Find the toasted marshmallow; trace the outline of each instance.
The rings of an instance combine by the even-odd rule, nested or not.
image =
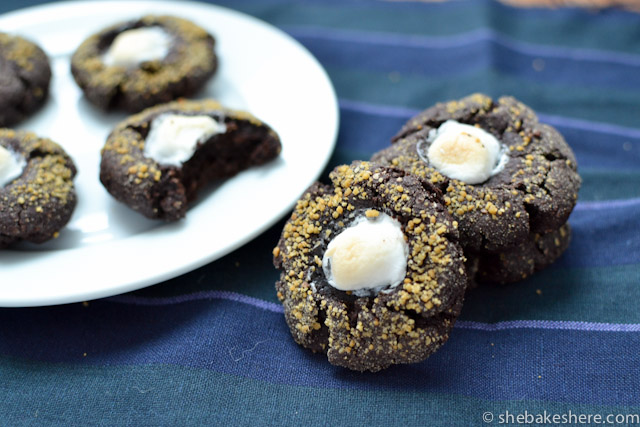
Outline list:
[[[463,124],[453,120],[448,120],[438,128],[431,131],[427,140],[430,144],[426,154],[418,145],[418,152],[423,159],[444,175],[450,178],[459,180],[469,184],[477,184],[485,181],[503,169],[508,159],[505,149],[495,137],[482,129],[468,124]]]
[[[402,282],[406,274],[408,247],[399,222],[385,214],[379,214],[377,218],[370,219],[363,216],[331,240],[323,257],[322,263],[325,275],[330,285],[342,291],[351,291],[358,296],[367,296],[378,292],[386,288],[393,288]]]
[[[153,159],[160,164],[178,166],[190,159],[193,155],[199,143],[203,143],[213,135],[226,132],[226,126],[210,117],[205,115],[191,116],[172,114],[164,114],[157,117],[152,121],[150,130],[145,141],[144,156]]]
[[[21,175],[26,165],[26,159],[19,154],[0,146],[0,187],[3,187]]]
[[[153,27],[146,27],[124,31],[116,36],[103,58],[105,64],[111,66],[117,66],[132,67],[146,61],[161,60],[168,54],[172,38],[169,34],[160,27],[155,26]]]

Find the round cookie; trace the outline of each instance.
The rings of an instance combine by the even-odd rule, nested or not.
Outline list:
[[[42,106],[47,98],[51,76],[51,71],[49,61],[43,50],[33,43],[17,36],[0,33],[0,127],[10,126],[24,119]]]
[[[571,235],[571,228],[567,222],[557,230],[542,234],[535,233],[528,239],[521,244],[502,252],[469,253],[465,254],[469,260],[468,263],[475,266],[475,280],[480,283],[507,284],[517,282],[546,267],[558,259],[569,246]]]
[[[137,20],[115,24],[86,39],[73,54],[71,61],[71,69],[73,76],[89,101],[103,110],[122,109],[131,112],[137,112],[148,107],[173,100],[179,97],[192,95],[204,86],[217,69],[217,58],[214,52],[215,39],[202,28],[187,20],[175,17],[148,15]]]
[[[128,118],[116,126],[109,136],[103,149],[100,170],[100,180],[112,196],[149,218],[173,221],[185,216],[189,203],[195,199],[199,189],[214,180],[230,177],[247,168],[265,163],[277,157],[281,150],[280,138],[269,126],[263,123],[249,113],[227,109],[213,100],[193,101],[180,100],[150,108]],[[176,140],[190,143],[189,147],[177,145]],[[176,154],[185,154],[182,158],[177,159]]]
[[[360,371],[378,371],[393,364],[412,363],[424,360],[446,341],[461,308],[467,281],[462,251],[457,242],[457,226],[439,200],[436,189],[423,186],[416,178],[399,170],[382,167],[368,162],[355,162],[349,166],[339,166],[330,175],[332,185],[314,184],[299,200],[290,219],[286,223],[279,242],[274,251],[274,264],[282,272],[276,286],[278,298],[283,302],[286,321],[296,342],[314,351],[326,353],[329,363]],[[389,229],[396,230],[407,251],[399,255]],[[361,279],[358,286],[345,286],[354,275]],[[389,275],[388,271],[401,271],[393,278],[376,279]],[[355,232],[363,224],[367,226],[358,236]],[[343,239],[352,230],[357,237]],[[399,260],[403,263],[405,270],[396,268]],[[385,280],[400,279],[385,286]],[[339,272],[338,266],[347,267],[346,271]]]
[[[405,170],[441,189],[447,208],[459,225],[461,243],[466,251],[498,253],[522,244],[536,234],[543,234],[559,230],[564,225],[576,202],[581,180],[576,170],[576,161],[573,153],[560,134],[550,126],[540,123],[532,110],[511,97],[502,97],[496,102],[484,95],[475,94],[460,100],[435,105],[409,120],[394,138],[392,146],[375,154],[371,160]],[[426,155],[433,140],[433,134],[444,123],[451,120],[481,129],[498,141],[501,147],[500,168],[485,181],[472,184],[447,176],[435,169]]]
[[[0,248],[21,240],[40,243],[57,236],[59,230],[68,223],[76,204],[76,197],[73,181],[76,171],[73,161],[59,145],[48,139],[39,137],[29,132],[0,129]]]

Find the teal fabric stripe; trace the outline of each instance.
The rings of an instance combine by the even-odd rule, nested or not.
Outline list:
[[[234,1],[228,0],[220,3],[255,15],[277,26],[320,26],[329,29],[347,29],[427,36],[449,36],[485,28],[488,22],[496,32],[523,41],[554,46],[561,44],[568,47],[596,49],[640,54],[640,46],[636,42],[640,37],[640,30],[634,14],[606,10],[595,14],[587,10],[573,9],[555,10],[511,8],[492,1],[480,0],[455,1],[442,4],[411,2],[387,4],[383,2],[331,2],[327,4],[316,2],[300,2],[284,5],[279,2]],[[563,18],[573,20],[576,25],[567,25]],[[600,36],[607,33],[607,37]]]
[[[562,268],[556,265],[537,273],[526,280],[510,286],[481,286],[468,292],[460,319],[484,322],[493,322],[522,319],[569,320],[610,323],[640,323],[640,312],[632,296],[637,295],[637,279],[640,275],[640,264],[622,266],[594,268]]]
[[[329,30],[333,28],[427,36],[450,36],[485,28],[488,22],[497,32],[522,41],[556,46],[561,42],[562,46],[624,52],[640,54],[640,46],[636,42],[640,37],[636,14],[610,10],[593,13],[587,10],[573,9],[548,10],[540,9],[520,9],[508,7],[488,0],[470,0],[423,4],[416,2],[401,3],[342,1],[320,2],[296,2],[289,4],[278,1],[260,0],[217,0],[216,4],[232,8],[258,17],[277,26],[322,26]],[[38,0],[25,0],[20,2],[21,8],[48,2]],[[0,13],[15,10],[15,4],[0,4]],[[575,26],[566,25],[565,19],[575,20]]]
[[[592,405],[523,399],[505,400],[484,400],[457,394],[434,393],[409,390],[403,392],[393,391],[322,388],[280,385],[216,372],[206,369],[156,365],[137,367],[88,367],[32,362],[2,358],[3,369],[0,373],[0,389],[4,397],[2,423],[6,425],[94,425],[128,425],[337,425],[352,426],[363,425],[483,425],[482,414],[490,411],[495,418],[506,413],[546,413],[632,414],[640,412],[639,406]],[[546,378],[542,375],[531,380],[543,384]],[[92,420],[85,418],[91,410]]]
[[[604,330],[602,324],[586,324],[574,329],[563,328],[562,322],[546,322],[551,328],[538,327],[541,322],[530,322],[528,327],[514,329],[494,328],[476,324],[454,329],[446,345],[422,363],[393,367],[380,373],[356,373],[328,364],[324,356],[306,351],[293,342],[281,314],[250,305],[221,300],[204,301],[164,306],[116,305],[97,301],[87,307],[53,308],[25,311],[6,311],[1,315],[5,331],[0,342],[0,354],[24,360],[62,362],[67,369],[82,366],[167,366],[199,368],[289,386],[375,391],[416,392],[436,392],[467,395],[490,400],[511,399],[515,396],[531,399],[592,404],[632,405],[640,401],[640,373],[634,349],[640,345],[639,325],[618,325]],[[30,339],[35,324],[41,336]],[[106,319],[110,319],[111,330],[104,332]],[[598,394],[584,393],[584,389],[598,390]],[[618,372],[625,372],[626,377],[619,377]],[[480,371],[484,375],[468,375]]]
[[[578,168],[583,181],[578,200],[583,201],[612,200],[635,198],[640,197],[640,172],[634,171],[625,171],[603,170]]]
[[[514,96],[540,113],[604,122],[635,128],[639,128],[637,100],[640,96],[640,90],[617,90],[588,87],[577,87],[555,84],[543,84],[490,70],[481,70],[471,73],[442,78],[430,76],[372,72],[367,70],[338,68],[327,66],[327,70],[340,98],[382,105],[396,105],[419,110],[438,102],[462,98],[470,93],[483,92],[493,97],[498,97],[508,94]]]
[[[323,28],[296,28],[284,27],[287,31],[305,45],[322,63],[335,68],[364,69],[373,72],[425,75],[433,77],[454,76],[485,68],[491,68],[508,75],[517,75],[520,79],[551,84],[562,84],[579,87],[592,87],[635,90],[640,84],[640,55],[617,54],[609,52],[580,50],[571,48],[555,47],[524,43],[497,35],[489,28],[449,37],[428,37],[404,36],[393,33],[379,33],[355,31],[337,31],[329,33]]]

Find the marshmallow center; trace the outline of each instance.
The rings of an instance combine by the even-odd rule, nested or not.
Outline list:
[[[3,187],[20,176],[22,173],[26,165],[26,159],[19,154],[0,146],[0,187]]]
[[[124,31],[116,36],[103,58],[105,64],[111,66],[117,66],[132,67],[146,61],[161,60],[168,54],[172,38],[169,34],[160,27],[155,26],[153,27],[146,27]]]
[[[145,141],[144,152],[145,156],[154,160],[160,164],[178,166],[190,159],[193,155],[199,143],[203,143],[213,135],[226,132],[226,126],[207,115],[190,116],[171,114],[164,114],[157,117],[152,121],[149,133]]]
[[[426,151],[419,145],[418,152],[422,158],[444,175],[450,178],[459,180],[469,184],[477,184],[485,181],[502,170],[508,160],[507,151],[494,136],[482,129],[468,124],[463,124],[453,120],[448,120],[438,128],[430,131],[427,140],[430,145]]]
[[[352,291],[358,296],[365,296],[370,295],[388,287],[393,288],[402,282],[406,274],[408,247],[399,222],[385,214],[379,214],[377,218],[370,219],[365,217],[361,218],[334,238],[329,244],[322,260],[324,273],[330,285],[342,291]]]

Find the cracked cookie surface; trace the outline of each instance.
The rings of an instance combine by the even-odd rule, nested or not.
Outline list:
[[[277,157],[281,150],[280,138],[270,127],[248,113],[225,108],[213,100],[191,101],[181,100],[150,108],[130,117],[117,125],[108,137],[102,152],[99,179],[112,196],[149,218],[173,221],[184,217],[189,205],[197,196],[197,191],[211,181],[230,177],[247,168],[263,164]],[[191,116],[207,116],[226,126],[226,132],[213,135],[200,142],[191,158],[178,166],[161,164],[145,155],[145,142],[155,118],[168,114]]]
[[[283,303],[287,323],[296,342],[314,351],[325,353],[332,364],[360,371],[377,371],[394,364],[419,362],[434,352],[445,342],[461,308],[467,280],[461,247],[457,243],[457,225],[440,202],[435,188],[426,188],[414,177],[399,170],[386,168],[367,162],[355,162],[349,166],[339,166],[330,175],[332,185],[314,184],[299,200],[290,219],[286,223],[279,242],[274,251],[274,265],[282,271],[276,286],[278,297]],[[408,247],[406,274],[398,286],[360,297],[351,292],[341,291],[330,285],[322,266],[322,259],[332,239],[361,218],[375,218],[383,213],[399,222]]]
[[[214,51],[215,39],[202,28],[187,20],[171,16],[159,16],[149,15],[136,20],[115,24],[91,36],[80,45],[73,55],[71,61],[71,70],[74,78],[90,102],[104,110],[121,109],[131,112],[138,112],[145,108],[181,97],[191,95],[199,91],[216,71],[218,62]],[[107,65],[102,57],[118,35],[126,31],[142,28],[160,28],[170,36],[171,42],[166,55],[160,59],[144,61],[134,66]]]
[[[42,49],[33,43],[17,36],[0,33],[0,127],[10,126],[24,119],[42,106],[47,98],[51,76],[51,71],[48,58]]]
[[[68,223],[76,204],[76,197],[73,181],[76,171],[73,161],[59,145],[48,139],[39,137],[29,132],[0,129],[0,146],[21,156],[26,163],[20,175],[0,188],[0,248],[21,240],[40,243],[57,236],[58,231]]]
[[[503,97],[495,101],[485,95],[475,94],[460,100],[437,104],[409,120],[394,138],[391,147],[374,154],[372,161],[404,170],[441,189],[446,207],[459,224],[461,243],[470,256],[499,253],[518,246],[538,235],[556,232],[565,224],[577,200],[581,180],[577,172],[575,156],[560,134],[550,126],[540,123],[532,110],[512,97]],[[480,127],[494,136],[505,146],[508,159],[502,170],[480,184],[468,184],[441,174],[418,154],[418,144],[428,144],[429,133],[449,119]]]
[[[546,267],[558,259],[568,247],[571,239],[571,229],[569,223],[566,223],[558,229],[542,234],[534,233],[525,241],[502,252],[466,253],[468,259],[467,264],[475,273],[473,275],[476,282],[481,283],[506,284],[517,282]]]

